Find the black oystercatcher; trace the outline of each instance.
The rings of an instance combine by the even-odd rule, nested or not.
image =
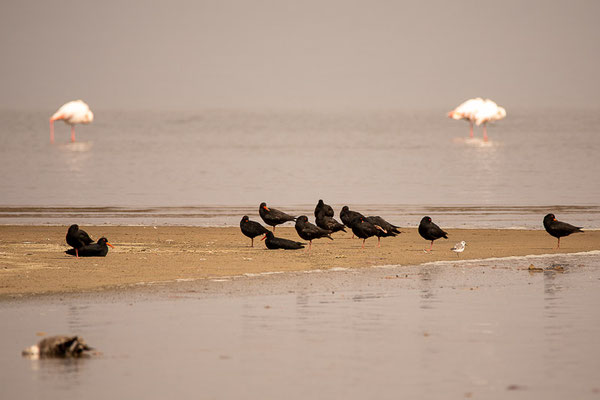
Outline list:
[[[319,213],[316,219],[316,225],[321,228],[327,230],[331,231],[333,233],[339,231],[347,232],[344,228],[346,226],[340,223],[332,217],[324,215],[323,213]]]
[[[105,237],[101,237],[96,243],[89,244],[82,247],[78,249],[70,249],[64,252],[70,255],[77,255],[83,257],[103,257],[107,255],[108,251],[108,246],[114,248],[114,246],[108,242],[108,241]]]
[[[243,234],[251,239],[251,247],[253,247],[253,239],[257,236],[264,234],[269,231],[263,226],[257,222],[249,220],[249,218],[246,214],[240,221],[240,227]]]
[[[362,248],[364,249],[365,240],[370,237],[377,235],[379,231],[380,232],[387,233],[383,228],[370,222],[366,220],[363,215],[350,223],[351,228],[353,232],[358,238],[362,238],[363,240]]]
[[[340,217],[342,221],[347,227],[352,228],[352,225],[351,225],[353,221],[359,221],[359,218],[364,218],[364,217],[361,213],[349,210],[349,206],[344,206],[340,212]]]
[[[298,217],[297,218],[295,228],[299,236],[303,239],[309,241],[309,246],[308,251],[310,251],[312,244],[312,240],[325,237],[334,240],[330,235],[332,231],[323,229],[309,222],[307,216],[303,215]]]
[[[22,355],[28,357],[35,359],[40,358],[47,358],[54,357],[61,358],[74,357],[74,358],[86,356],[85,352],[93,349],[86,344],[83,339],[76,336],[52,336],[42,340],[36,345],[30,346],[22,351]]]
[[[66,237],[66,243],[74,248],[76,257],[79,257],[78,249],[84,246],[92,243],[94,241],[90,237],[85,231],[81,230],[77,224],[74,224],[69,227]]]
[[[329,205],[325,204],[321,198],[318,202],[317,206],[315,207],[314,214],[314,215],[317,219],[321,213],[325,216],[332,217],[334,216],[334,212],[333,208]]]
[[[398,229],[399,227],[392,224],[388,222],[379,216],[370,216],[365,219],[374,225],[382,228],[382,230],[378,230],[376,234],[378,238],[378,243],[377,247],[380,247],[380,241],[381,237],[394,237],[401,233]]]
[[[265,240],[266,247],[269,249],[279,249],[292,250],[301,249],[305,247],[304,243],[294,241],[282,238],[275,237],[273,233],[268,230],[265,235],[261,240]]]
[[[578,232],[585,232],[580,229],[583,227],[577,227],[567,223],[559,221],[556,219],[554,214],[547,214],[543,220],[543,224],[547,232],[558,239],[557,248],[555,249],[560,249],[560,238]]]
[[[273,233],[275,230],[276,225],[282,224],[289,221],[294,221],[296,218],[279,210],[272,208],[267,207],[266,203],[264,202],[259,205],[259,215],[267,225],[273,226]]]
[[[433,242],[438,239],[443,237],[448,240],[447,233],[440,228],[436,224],[432,222],[431,218],[428,216],[424,216],[421,221],[418,230],[420,235],[425,239],[431,241],[430,249],[424,251],[428,252],[432,250]]]

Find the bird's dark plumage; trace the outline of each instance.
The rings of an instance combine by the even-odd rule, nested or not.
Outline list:
[[[343,224],[347,226],[351,228],[352,228],[352,223],[355,221],[359,221],[361,217],[364,218],[364,217],[361,213],[349,210],[349,206],[344,206],[340,212],[340,217],[342,221]]]
[[[41,340],[38,344],[23,350],[22,355],[27,356],[45,358],[55,357],[59,358],[76,357],[80,357],[85,356],[87,351],[94,350],[86,344],[83,339],[76,336],[53,336]]]
[[[380,247],[380,243],[381,237],[394,237],[401,233],[398,229],[398,227],[390,223],[379,216],[370,216],[365,218],[365,220],[371,223],[375,226],[378,226],[383,229],[378,229],[375,235],[378,237],[378,247]]]
[[[303,215],[298,217],[297,218],[295,228],[298,234],[301,238],[310,242],[315,239],[326,237],[333,241],[333,239],[330,235],[331,231],[323,229],[309,222],[307,216]]]
[[[81,230],[77,224],[72,224],[68,229],[66,236],[66,242],[75,249],[78,249],[84,246],[92,243],[94,241],[90,237],[85,231]]]
[[[392,224],[385,220],[379,216],[370,216],[365,218],[366,220],[374,225],[380,226],[385,232],[380,230],[377,234],[378,237],[386,237],[390,236],[392,237],[396,236],[402,232],[398,230],[399,227]]]
[[[567,223],[559,221],[556,219],[554,214],[547,214],[543,220],[543,224],[547,232],[552,236],[556,237],[558,240],[557,248],[561,247],[560,246],[560,238],[578,232],[582,232],[581,227],[577,227]]]
[[[358,237],[363,239],[363,243],[362,247],[364,248],[364,244],[366,239],[370,237],[375,236],[380,232],[384,231],[383,228],[368,221],[367,221],[365,217],[360,217],[351,222],[351,228],[354,234]]]
[[[101,237],[98,241],[99,242],[86,245],[78,249],[78,255],[81,257],[103,257],[107,255],[108,251],[108,246],[114,247],[105,237]],[[64,253],[71,255],[76,255],[76,249],[69,249]]]
[[[253,247],[253,239],[257,236],[264,234],[269,230],[263,226],[259,223],[254,221],[249,220],[249,218],[246,214],[240,221],[240,227],[243,234],[251,239],[251,247]]]
[[[267,225],[273,226],[275,230],[276,225],[282,224],[289,221],[293,221],[297,218],[281,211],[276,209],[267,207],[266,203],[264,202],[259,205],[259,215]]]
[[[443,237],[443,238],[448,239],[447,233],[440,228],[439,226],[432,222],[431,218],[428,216],[424,216],[421,221],[418,230],[419,234],[425,239],[431,241],[431,245],[429,251],[431,250],[433,245],[433,241]]]
[[[322,214],[323,216],[332,217],[334,216],[334,212],[333,208],[329,205],[325,204],[321,198],[315,208],[314,213],[315,218],[319,218],[319,215]]]
[[[282,238],[275,237],[271,231],[267,231],[266,235],[260,240],[265,240],[266,247],[269,249],[281,249],[290,250],[301,249],[305,246],[303,243],[290,240]]]
[[[335,220],[333,217],[327,216],[320,212],[316,219],[316,225],[321,228],[327,230],[331,231],[333,233],[339,231],[346,232],[344,225]]]

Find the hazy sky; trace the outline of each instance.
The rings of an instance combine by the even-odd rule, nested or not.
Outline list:
[[[94,108],[269,108],[447,108],[473,96],[489,97],[508,108],[544,106],[600,107],[600,1],[476,1],[373,1],[284,0],[248,1],[57,1],[1,0],[0,5],[1,86],[0,108],[29,108],[53,110],[67,100],[82,98]]]

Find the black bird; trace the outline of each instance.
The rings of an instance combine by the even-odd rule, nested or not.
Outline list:
[[[419,234],[425,239],[431,241],[431,245],[429,250],[424,250],[427,252],[432,250],[433,242],[438,239],[444,237],[442,238],[448,239],[446,232],[442,230],[439,226],[432,222],[431,218],[428,216],[424,216],[421,221],[418,230]]]
[[[560,238],[578,232],[585,232],[580,229],[583,227],[577,227],[567,223],[559,221],[556,219],[554,214],[547,214],[543,220],[543,224],[547,232],[558,239],[557,248],[555,249],[560,249]]]
[[[259,215],[267,225],[273,226],[273,233],[275,230],[276,225],[282,224],[289,221],[293,221],[297,218],[281,211],[273,208],[268,208],[265,202],[262,202],[259,207]]]
[[[101,237],[96,243],[89,244],[82,247],[78,249],[78,255],[82,257],[103,257],[107,255],[108,251],[108,246],[114,248],[114,246],[108,242],[108,241],[105,237]],[[77,255],[77,249],[69,249],[64,253],[71,255]]]
[[[365,219],[374,225],[380,227],[384,230],[380,230],[375,234],[378,238],[378,243],[377,247],[380,247],[380,241],[381,237],[394,237],[401,233],[398,229],[399,227],[392,224],[388,222],[379,216],[370,216]]]
[[[365,216],[358,212],[349,210],[349,206],[344,206],[340,212],[340,217],[342,221],[347,227],[352,228],[352,222],[355,221],[359,221],[359,217],[360,218]]]
[[[327,230],[331,231],[333,233],[339,231],[346,232],[344,225],[340,223],[332,217],[324,215],[323,213],[319,213],[316,219],[316,225],[321,228]]]
[[[325,216],[329,217],[333,217],[334,216],[334,212],[333,208],[329,205],[325,204],[321,198],[315,208],[314,213],[315,218],[319,218],[319,215],[322,214]]]
[[[351,222],[351,228],[354,234],[358,237],[363,239],[362,249],[364,249],[365,240],[370,237],[375,236],[380,232],[387,233],[383,228],[370,222],[366,220],[364,216],[362,216]]]
[[[251,239],[251,247],[253,247],[253,239],[257,236],[264,234],[269,231],[263,226],[257,222],[249,220],[249,218],[246,214],[240,221],[240,227],[243,234]]]
[[[333,239],[330,235],[331,231],[323,229],[309,222],[307,216],[304,215],[297,217],[295,228],[299,236],[303,239],[309,241],[309,247],[308,251],[310,251],[312,244],[312,240],[315,239],[326,237],[333,241]]]
[[[30,346],[22,351],[22,355],[28,357],[36,359],[39,358],[47,358],[54,357],[61,358],[74,357],[72,358],[82,357],[88,355],[84,352],[94,350],[86,344],[83,339],[77,336],[53,336],[41,340],[37,345]]]
[[[279,249],[292,250],[301,249],[305,247],[304,243],[294,241],[282,238],[275,237],[273,233],[268,230],[265,235],[261,240],[265,240],[266,247],[269,249]]]
[[[78,258],[79,256],[78,250],[83,246],[91,244],[93,241],[90,237],[85,231],[81,230],[77,224],[72,224],[68,229],[66,236],[66,242],[75,249],[74,253]]]

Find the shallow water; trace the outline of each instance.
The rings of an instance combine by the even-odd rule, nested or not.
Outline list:
[[[600,114],[591,110],[571,110],[568,118],[552,110],[513,110],[505,120],[488,127],[491,142],[465,140],[469,125],[445,117],[445,110],[332,112],[316,111],[222,111],[124,112],[97,110],[94,124],[77,127],[77,143],[68,143],[69,127],[59,123],[56,127],[56,144],[48,142],[48,112],[0,112],[0,223],[89,224],[93,223],[130,224],[235,225],[244,213],[256,216],[259,202],[296,212],[310,212],[320,197],[336,207],[336,214],[343,204],[392,219],[403,225],[416,225],[424,213],[449,214],[449,220],[437,220],[450,227],[541,227],[541,218],[548,212],[585,227],[599,228],[598,208],[600,164],[596,161],[600,148]],[[481,138],[481,128],[476,128],[476,136]]]
[[[225,281],[198,281],[167,285],[151,285],[124,292],[56,296],[1,302],[0,317],[4,322],[0,335],[0,384],[5,398],[141,398],[156,399],[175,396],[189,398],[390,398],[432,399],[447,398],[597,398],[600,394],[600,314],[596,311],[600,298],[600,256],[595,253],[587,255],[557,255],[503,260],[437,263],[415,267],[388,267],[320,273],[300,273],[236,278]],[[38,339],[34,333],[78,333],[103,353],[88,360],[30,360],[20,357],[20,350]],[[531,263],[545,272],[528,272]]]

